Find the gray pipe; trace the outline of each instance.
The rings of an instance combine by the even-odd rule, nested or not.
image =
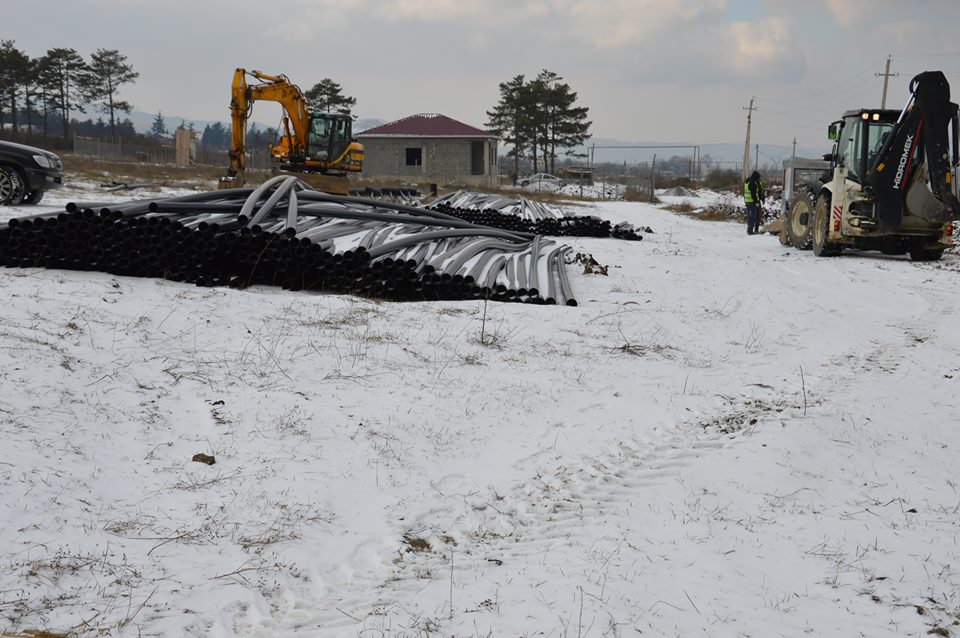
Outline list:
[[[566,305],[576,305],[576,300],[573,295],[572,288],[570,285],[566,272],[565,255],[572,250],[569,246],[564,246],[560,254],[558,271],[560,287],[564,297]]]
[[[498,257],[491,263],[484,281],[483,286],[484,287],[490,290],[494,289],[496,285],[496,281],[503,266],[507,259],[508,258],[502,255]]]
[[[286,228],[291,228],[296,229],[298,216],[297,211],[297,195],[295,189],[290,189],[288,200],[288,211],[286,223]]]
[[[261,205],[256,214],[247,225],[251,227],[259,223],[266,215],[270,213],[278,201],[297,184],[298,179],[291,176],[284,176],[284,180],[276,188],[269,198]],[[245,202],[244,207],[247,207]]]
[[[471,231],[461,230],[444,230],[422,233],[416,236],[406,238],[387,243],[371,250],[370,255],[371,259],[388,254],[395,251],[400,248],[422,241],[449,237],[480,236],[497,237],[511,241],[517,241],[518,239],[514,234],[492,229],[475,229]]]
[[[540,256],[540,237],[538,234],[533,240],[531,244],[530,253],[531,257],[530,260],[529,270],[527,274],[527,288],[539,288],[538,284],[537,269]]]

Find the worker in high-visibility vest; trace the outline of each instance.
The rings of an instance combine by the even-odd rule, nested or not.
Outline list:
[[[744,183],[744,198],[747,211],[747,233],[751,235],[759,232],[759,227],[761,222],[762,208],[765,198],[764,186],[759,172],[754,171]]]

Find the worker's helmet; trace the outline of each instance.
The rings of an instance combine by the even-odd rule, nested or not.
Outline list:
[[[761,177],[760,173],[758,171],[754,171],[751,175],[751,178],[754,179],[760,179]]]

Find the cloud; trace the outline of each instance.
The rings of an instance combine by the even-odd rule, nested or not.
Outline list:
[[[844,27],[849,26],[855,22],[862,19],[878,9],[883,10],[882,3],[874,0],[823,0],[826,8],[837,23]]]
[[[329,39],[332,30],[350,28],[356,18],[366,13],[368,0],[311,0],[307,3],[302,0],[279,0],[270,22],[264,23],[269,25],[263,31],[268,38],[285,43],[293,42],[300,43]],[[241,19],[259,15],[259,4],[250,13],[243,15]],[[256,0],[228,0],[234,4],[256,2]],[[220,3],[226,0],[215,0]]]
[[[286,0],[280,4],[291,5],[283,13],[297,18],[289,18],[269,28],[266,33],[272,38],[286,38],[301,41],[321,36],[331,23],[342,22],[345,16],[392,23],[449,25],[453,28],[485,29],[515,33],[524,32],[554,42],[571,41],[583,43],[599,50],[616,49],[636,44],[666,29],[682,28],[687,24],[705,21],[722,13],[730,0],[675,0],[670,3],[654,0],[498,0],[465,2],[461,0],[393,0],[386,2],[371,0],[315,0],[308,4],[300,0]]]
[[[956,9],[956,0],[925,0],[921,3],[898,0],[821,0],[822,5],[840,27],[861,31],[867,25],[881,24],[890,25],[903,22],[916,21],[929,25],[935,24],[944,16],[952,15]],[[790,0],[778,0],[785,4]]]
[[[562,24],[570,37],[583,41],[599,49],[614,49],[636,44],[663,31],[682,27],[686,24],[693,23],[722,12],[727,6],[727,0],[676,0],[670,3],[665,3],[658,0],[554,0],[555,8],[562,19]]]
[[[473,2],[460,2],[456,0],[395,0],[391,2],[384,2],[376,8],[375,15],[392,19],[424,20],[439,21],[454,18],[461,18],[476,14],[481,11],[481,4]]]
[[[370,11],[373,16],[392,22],[406,21],[411,22],[452,22],[470,20],[473,24],[496,28],[509,28],[512,23],[549,16],[554,0],[535,0],[527,2],[512,2],[508,0],[500,0],[464,2],[460,0],[393,0],[389,2],[372,3]]]
[[[773,75],[781,75],[797,69],[798,63],[802,68],[802,54],[796,45],[788,21],[778,17],[771,17],[757,22],[738,22],[727,25],[721,29],[719,38],[724,66],[735,74],[756,77],[767,77]]]

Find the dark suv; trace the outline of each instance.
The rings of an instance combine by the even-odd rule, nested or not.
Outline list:
[[[35,204],[41,200],[46,190],[60,188],[63,184],[63,167],[59,156],[42,149],[10,142],[0,141],[0,205]]]

